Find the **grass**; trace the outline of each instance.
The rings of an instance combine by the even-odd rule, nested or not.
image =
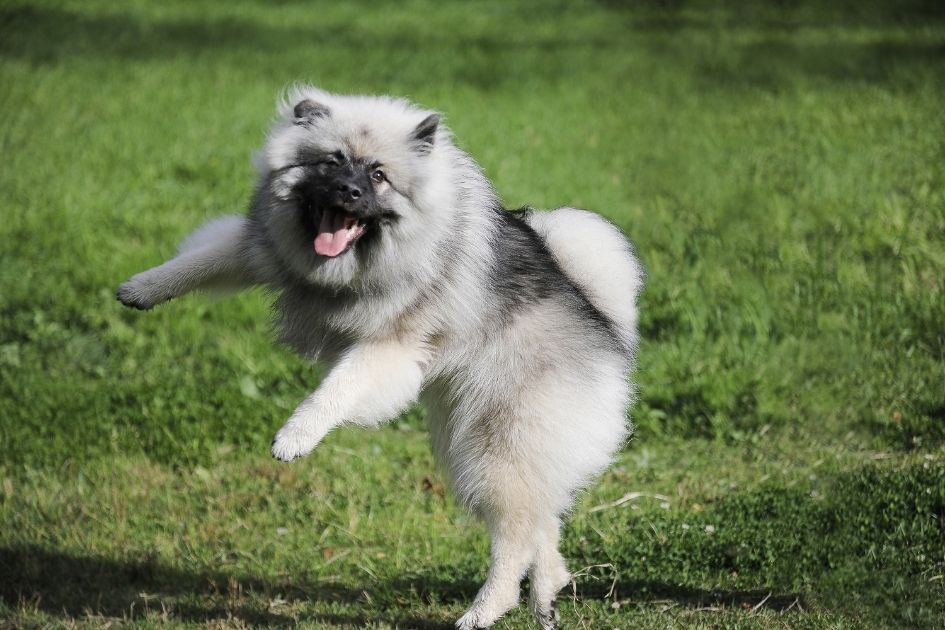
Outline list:
[[[292,80],[307,80],[336,91],[398,93],[445,112],[460,144],[478,158],[510,206],[575,204],[597,210],[627,230],[647,266],[635,439],[580,501],[565,530],[563,547],[577,578],[561,604],[563,627],[945,627],[945,325],[945,15],[934,2],[749,4],[737,9],[697,2],[404,4],[112,3],[93,1],[0,4],[0,145],[5,159],[0,181],[0,616],[9,625],[274,625],[302,623],[318,628],[448,628],[484,577],[489,544],[481,526],[457,508],[431,458],[420,408],[380,432],[338,430],[308,459],[283,467],[266,455],[272,434],[320,374],[271,342],[267,295],[253,293],[218,302],[196,295],[144,315],[121,309],[112,296],[118,281],[169,256],[180,239],[206,218],[244,208],[253,184],[248,155],[262,141],[276,93]],[[496,627],[531,627],[523,606]],[[646,494],[621,506],[595,510],[632,491]]]

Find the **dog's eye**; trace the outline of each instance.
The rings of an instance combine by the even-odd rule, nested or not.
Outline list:
[[[386,179],[385,173],[380,169],[376,169],[370,174],[371,179],[375,184],[379,184],[383,183]]]

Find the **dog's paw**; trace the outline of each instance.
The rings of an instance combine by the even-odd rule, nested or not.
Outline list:
[[[560,619],[555,600],[545,603],[541,606],[533,609],[533,613],[538,624],[541,630],[557,630]]]
[[[480,612],[474,608],[468,611],[456,622],[455,626],[456,630],[480,630],[488,628],[493,624],[480,621]]]
[[[495,622],[507,612],[519,604],[519,586],[517,582],[501,582],[495,583],[490,581],[483,585],[470,608],[456,623],[457,630],[468,630],[491,627]]]
[[[455,627],[459,630],[468,630],[489,628],[501,617],[518,603],[518,596],[502,601],[495,599],[487,601],[476,601],[470,609],[456,622]]]
[[[271,451],[274,458],[283,461],[288,462],[305,455],[312,451],[319,441],[318,435],[300,423],[290,421],[285,424],[276,434],[272,442]]]
[[[140,310],[149,310],[155,306],[158,301],[153,297],[153,293],[149,288],[148,284],[142,277],[143,274],[137,274],[119,286],[116,295],[117,299],[124,305],[128,307]]]
[[[556,630],[560,620],[556,604],[556,597],[558,592],[570,583],[571,577],[559,554],[554,554],[548,561],[533,568],[530,577],[529,606],[541,630]]]

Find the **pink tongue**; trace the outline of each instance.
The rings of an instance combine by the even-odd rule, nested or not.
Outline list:
[[[314,241],[314,248],[316,253],[323,256],[334,257],[343,252],[356,234],[356,230],[346,229],[355,221],[351,217],[347,217],[343,212],[328,210],[323,211],[318,233]]]

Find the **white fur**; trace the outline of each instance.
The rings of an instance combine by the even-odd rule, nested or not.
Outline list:
[[[315,392],[298,407],[274,439],[272,449],[273,455],[280,460],[288,461],[309,453],[332,428],[346,422],[368,427],[374,427],[395,417],[417,398],[423,379],[422,365],[426,359],[425,353],[417,346],[390,340],[385,342],[360,344],[348,351],[337,363]]]
[[[596,214],[572,208],[562,208],[549,212],[532,213],[530,223],[545,240],[561,266],[588,294],[592,302],[614,322],[625,337],[624,342],[630,347],[636,346],[637,318],[636,297],[642,289],[644,277],[643,270],[633,253],[631,246],[619,229]]]
[[[231,217],[207,224],[185,241],[177,258],[131,278],[118,291],[122,302],[144,309],[192,290],[210,286],[267,284],[280,293],[277,304],[282,339],[305,356],[325,361],[332,368],[317,389],[303,401],[274,438],[272,455],[286,461],[309,453],[331,429],[345,423],[374,426],[393,418],[418,398],[427,406],[433,449],[461,501],[485,520],[493,542],[488,578],[457,628],[488,627],[519,601],[519,581],[529,572],[531,584],[529,604],[542,628],[555,627],[553,599],[570,577],[557,547],[561,520],[576,496],[608,463],[631,431],[625,412],[632,396],[628,378],[637,341],[637,300],[643,274],[626,240],[615,227],[591,213],[572,209],[532,213],[527,219],[570,280],[607,319],[620,342],[611,347],[570,300],[554,296],[505,312],[503,298],[492,286],[497,248],[504,245],[496,217],[497,196],[477,165],[453,144],[448,130],[439,126],[432,149],[421,153],[409,149],[410,133],[430,113],[397,99],[337,96],[304,86],[293,89],[279,107],[279,116],[257,160],[261,190],[248,219]],[[343,152],[383,162],[390,184],[376,192],[400,216],[370,251],[325,259],[315,255],[308,237],[301,233],[290,193],[302,172],[293,168],[300,149]],[[293,120],[292,105],[305,97],[330,108],[329,118],[302,125]]]

